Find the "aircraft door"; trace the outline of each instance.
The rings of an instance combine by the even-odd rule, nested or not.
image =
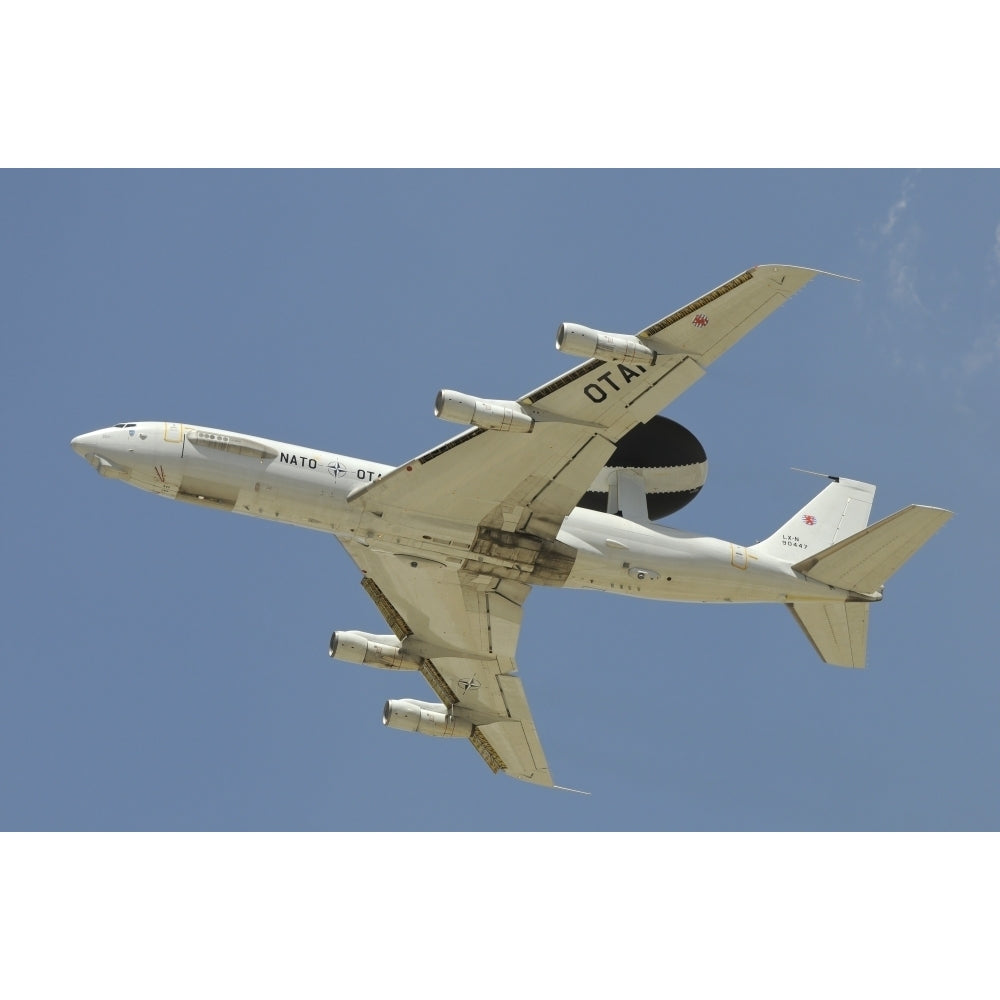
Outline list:
[[[183,457],[186,440],[185,426],[180,423],[164,422],[163,440],[167,444],[180,446],[179,457]]]

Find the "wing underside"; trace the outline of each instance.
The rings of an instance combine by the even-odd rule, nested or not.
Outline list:
[[[531,417],[529,432],[473,427],[349,495],[358,522],[343,543],[365,575],[363,584],[399,639],[420,650],[420,670],[449,712],[474,724],[471,741],[490,767],[534,784],[553,785],[517,670],[515,655],[524,602],[532,584],[561,585],[570,575],[576,552],[556,539],[563,520],[589,490],[626,433],[648,421],[702,377],[707,366],[820,272],[797,267],[769,266],[749,270],[639,332],[637,339],[656,353],[645,362],[591,359],[520,398],[514,405]]]
[[[491,769],[531,783],[549,786],[553,783],[518,672],[514,655],[528,586],[511,581],[477,577],[425,560],[416,560],[362,546],[348,545],[352,557],[366,571],[361,583],[400,640],[407,640],[409,648],[419,652],[419,670],[451,716],[473,723],[470,741]]]
[[[406,512],[476,527],[483,525],[528,533],[536,537],[554,538],[562,521],[590,487],[620,440],[633,428],[650,420],[703,376],[708,366],[820,272],[805,268],[769,265],[751,269],[644,329],[636,336],[659,353],[652,365],[591,359],[516,400],[536,421],[530,434],[473,428],[403,465],[352,495],[352,502],[385,515],[390,511]]]

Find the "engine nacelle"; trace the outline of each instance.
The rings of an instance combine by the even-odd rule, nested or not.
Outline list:
[[[562,323],[557,331],[556,346],[558,350],[572,355],[611,361],[654,363],[657,355],[655,351],[636,336],[603,332],[572,323]]]
[[[398,639],[393,635],[374,635],[358,631],[336,631],[331,635],[329,655],[333,658],[348,662],[363,664],[385,669],[402,670],[417,670],[419,663],[419,658],[404,652]]]
[[[440,703],[429,703],[412,699],[388,700],[384,706],[382,720],[384,725],[390,728],[446,738],[471,736],[473,728],[472,723],[447,714],[445,705]]]
[[[472,425],[485,429],[505,431],[530,432],[534,425],[534,419],[522,409],[519,403],[512,401],[482,399],[452,390],[443,389],[439,391],[435,403],[434,414],[441,419],[457,423]]]

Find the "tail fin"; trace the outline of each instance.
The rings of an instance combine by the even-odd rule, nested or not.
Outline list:
[[[796,562],[809,553],[819,553],[863,529],[867,526],[876,487],[871,484],[830,476],[831,483],[770,537],[752,547],[751,551],[765,554],[789,563]]]
[[[810,578],[860,596],[843,602],[800,602],[787,605],[792,614],[825,662],[841,666],[864,667],[870,602],[881,599],[881,589],[887,580],[941,527],[954,515],[943,509],[912,505],[795,564],[792,568]]]

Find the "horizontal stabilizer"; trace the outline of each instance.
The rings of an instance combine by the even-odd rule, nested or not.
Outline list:
[[[912,505],[794,565],[793,569],[821,583],[860,594],[873,594],[942,526],[953,516],[952,512],[938,508]]]
[[[870,602],[803,602],[786,605],[824,662],[839,666],[862,668],[865,664]]]

